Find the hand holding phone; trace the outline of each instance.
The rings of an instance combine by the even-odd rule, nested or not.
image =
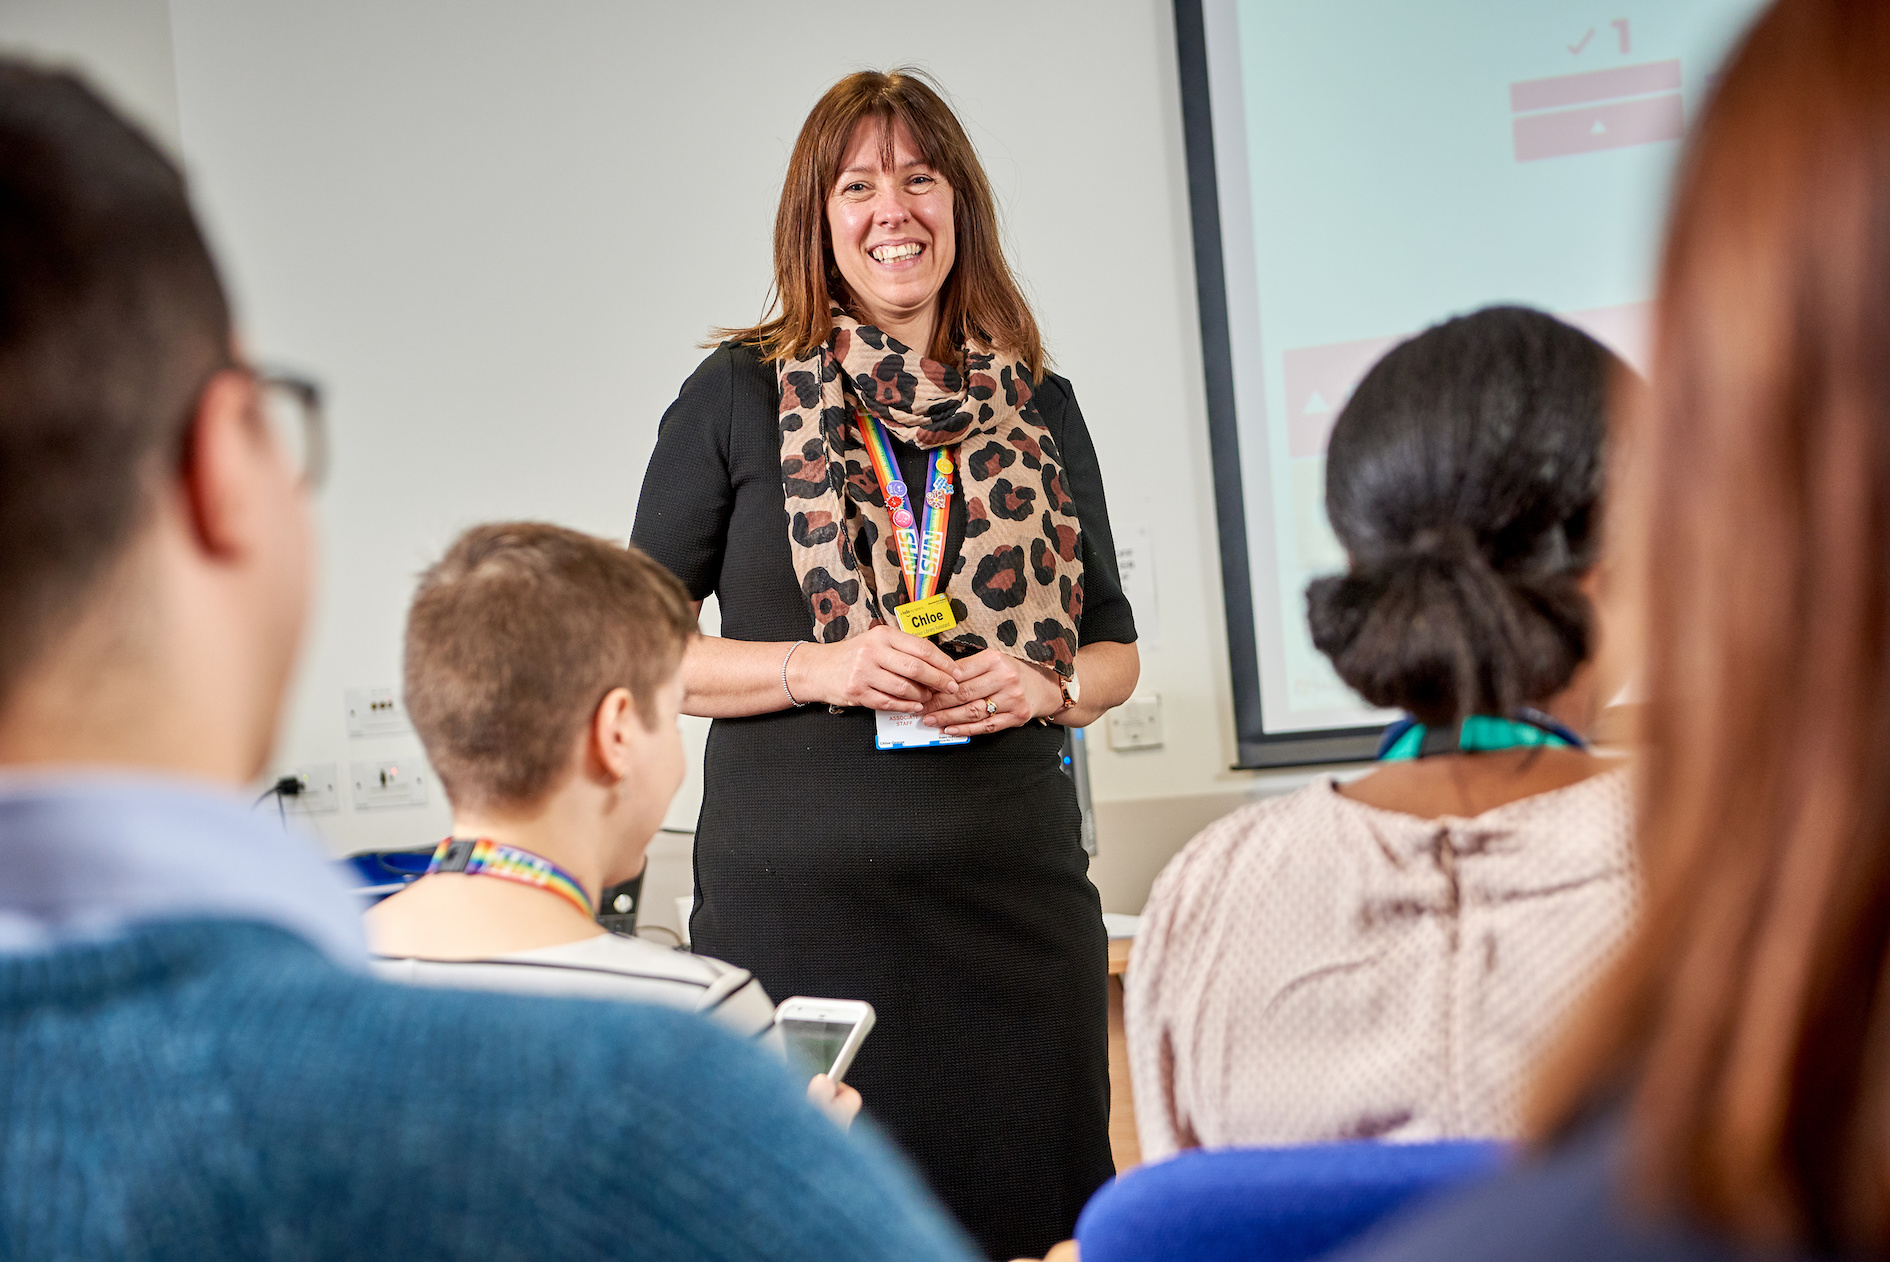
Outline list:
[[[784,1000],[776,1009],[775,1026],[780,1033],[790,1059],[804,1067],[809,1076],[825,1074],[836,1086],[841,1083],[860,1046],[876,1019],[872,1006],[864,1001],[794,997]]]
[[[826,1074],[817,1074],[809,1082],[807,1092],[808,1101],[844,1130],[848,1130],[860,1111],[863,1101],[858,1091],[850,1085],[834,1083]]]

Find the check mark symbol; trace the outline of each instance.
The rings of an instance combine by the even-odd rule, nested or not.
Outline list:
[[[1567,46],[1571,54],[1579,55],[1593,37],[1595,33],[1595,29],[1591,27],[1578,43]]]

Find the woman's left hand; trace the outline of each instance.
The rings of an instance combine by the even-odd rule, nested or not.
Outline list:
[[[968,736],[991,733],[1025,724],[1037,716],[1052,713],[1062,704],[1062,694],[1052,672],[993,649],[988,649],[956,662],[953,673],[958,682],[957,694],[937,694],[923,714],[923,722],[953,736]]]

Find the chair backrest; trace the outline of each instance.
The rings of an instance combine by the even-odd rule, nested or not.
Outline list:
[[[431,846],[422,849],[357,853],[339,861],[347,878],[358,887],[356,892],[369,907],[396,892],[425,873],[435,849]]]
[[[1076,1235],[1082,1262],[1299,1262],[1326,1254],[1422,1196],[1491,1174],[1503,1163],[1509,1146],[1486,1141],[1395,1144],[1368,1142],[1193,1152],[1127,1172],[1099,1190],[1080,1215]]]

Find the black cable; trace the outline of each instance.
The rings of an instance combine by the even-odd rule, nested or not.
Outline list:
[[[259,795],[252,805],[252,810],[261,805],[264,801],[273,796],[277,799],[280,821],[286,828],[286,807],[285,802],[288,797],[300,797],[304,791],[304,783],[298,776],[282,776],[269,788]]]

